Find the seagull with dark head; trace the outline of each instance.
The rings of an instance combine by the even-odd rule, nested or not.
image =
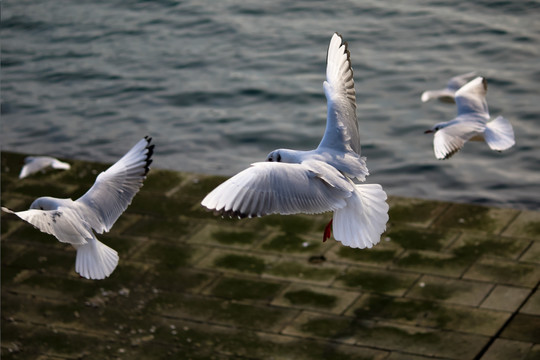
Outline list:
[[[356,111],[356,100],[352,68],[348,46],[336,32],[331,39],[327,54],[326,80],[323,85],[327,101],[327,118],[325,134],[316,150],[305,151],[280,149],[271,152],[267,157],[265,162],[257,162],[218,186],[203,199],[202,206],[221,214],[243,218],[273,214],[320,213],[333,211],[333,230],[335,239],[352,248],[369,248],[378,243],[388,220],[388,212],[387,195],[379,184],[361,184],[369,174],[366,164],[366,158],[360,155],[360,139]],[[329,236],[330,223],[323,236],[324,240]]]
[[[108,232],[120,216],[126,209],[142,186],[152,160],[154,145],[150,145],[152,138],[144,137],[135,146],[118,161],[106,170],[98,175],[94,184],[85,194],[75,201],[71,199],[61,199],[50,197],[40,197],[32,203],[29,210],[16,212],[3,207],[3,211],[14,214],[26,221],[41,231],[55,236],[60,242],[69,243],[77,249],[75,269],[82,277],[90,279],[103,279],[109,276],[117,266],[119,258],[116,251],[99,241],[93,232],[101,233]]]

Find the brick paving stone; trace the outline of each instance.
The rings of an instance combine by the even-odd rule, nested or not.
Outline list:
[[[390,195],[388,202],[390,206],[389,215],[389,220],[390,224],[399,223],[403,223],[416,225],[424,227],[428,227],[436,218],[448,208],[449,204],[447,203],[436,201],[415,199],[391,196]]]
[[[469,234],[465,233],[452,246],[450,250],[453,253],[459,256],[476,258],[489,255],[494,256],[517,260],[520,255],[530,246],[530,240],[509,237],[505,237],[494,235],[487,235]]]
[[[440,358],[435,358],[431,356],[425,356],[409,354],[402,353],[404,352],[393,351],[390,355],[386,360],[425,360],[442,359]]]
[[[400,258],[396,260],[390,267],[397,270],[406,270],[421,273],[431,273],[444,276],[459,278],[470,266],[475,260],[468,257],[461,257],[451,253],[431,251],[411,250],[403,253]]]
[[[476,232],[484,232],[492,234],[498,234],[507,227],[510,222],[519,212],[519,210],[498,208],[492,208],[483,206],[466,204],[453,204],[434,224],[435,228],[453,228]]]
[[[533,263],[540,264],[540,241],[534,241],[528,250],[524,253],[520,259],[520,261]]]
[[[531,348],[533,344],[519,341],[502,339],[496,339],[494,343],[484,355],[481,359],[484,360],[520,360],[525,359]]]
[[[536,293],[516,312],[540,281],[539,213],[426,200],[390,197],[390,221],[380,243],[371,249],[351,249],[332,239],[322,244],[322,233],[332,214],[273,216],[251,219],[224,219],[204,210],[199,203],[208,192],[226,178],[152,169],[140,192],[109,233],[97,237],[118,251],[121,262],[109,278],[97,282],[80,278],[74,271],[75,249],[40,232],[11,214],[1,214],[1,357],[7,359],[150,359],[181,358],[204,359],[341,359],[376,360],[475,359],[485,350],[484,359],[516,356],[528,360],[540,358],[539,307]],[[17,178],[24,155],[2,152],[1,205],[25,210],[37,195],[81,196],[108,165],[73,160],[71,171],[48,171],[21,181]]]
[[[333,286],[336,287],[342,287],[350,289],[356,289],[360,291],[367,291],[399,296],[403,295],[419,277],[419,275],[403,273],[395,271],[382,270],[360,267],[350,267],[346,273],[339,276]]]
[[[420,326],[428,328],[437,328],[483,335],[494,335],[509,317],[510,314],[497,311],[485,310],[467,306],[447,304],[435,301],[419,300],[372,294],[365,294],[345,313],[361,320],[385,320],[413,326]]]
[[[467,272],[464,276],[465,279],[479,280],[496,282],[501,284],[514,285],[528,287],[532,287],[536,285],[540,276],[540,265],[510,261],[505,259],[489,257],[478,260]]]
[[[306,284],[291,283],[286,289],[282,291],[281,295],[275,298],[271,304],[276,306],[291,307],[301,309],[306,309],[314,311],[328,312],[336,314],[341,314],[360,296],[360,292],[340,290],[326,287],[304,285]]]
[[[527,288],[523,288],[503,285],[496,285],[493,290],[486,299],[482,302],[481,307],[489,309],[505,311],[512,311],[518,308],[529,294],[530,294],[531,290]]]
[[[521,211],[517,217],[508,227],[503,233],[505,236],[529,238],[538,240],[540,237],[540,213],[536,211]]]
[[[521,313],[540,316],[540,292],[536,291],[528,300],[520,311]]]
[[[278,257],[274,256],[262,255],[259,253],[248,253],[240,251],[218,248],[214,248],[195,265],[199,268],[214,269],[223,271],[250,274],[261,274],[266,271],[271,264],[277,261]]]
[[[492,289],[494,284],[487,283],[454,279],[430,275],[424,275],[407,294],[407,297],[418,299],[433,300],[462,305],[475,306],[479,305]]]
[[[298,337],[326,339],[341,343],[350,344],[356,344],[356,340],[357,326],[354,318],[346,317],[323,315],[315,312],[303,311],[297,318],[282,331],[283,334],[296,336]]]
[[[401,351],[417,355],[455,359],[472,359],[482,348],[489,339],[484,336],[437,330],[414,326],[410,326],[380,321],[376,322],[359,320],[354,318],[324,316],[319,314],[304,312],[282,332],[290,335],[332,339],[333,341],[390,350]]]
[[[537,343],[540,341],[540,316],[523,314],[519,313],[514,317],[510,323],[504,330],[501,335],[501,338]]]
[[[213,283],[211,287],[205,289],[203,293],[205,294],[237,301],[259,301],[269,303],[288,285],[282,282],[263,280],[257,277],[223,276]]]
[[[234,224],[226,225],[220,225],[213,223],[205,226],[198,232],[193,235],[188,239],[188,243],[212,245],[219,245],[227,248],[240,249],[248,249],[253,248],[256,244],[264,239],[266,233],[258,233],[255,231],[250,229],[240,228]]]
[[[317,263],[309,263],[309,257],[307,257],[302,261],[292,258],[281,258],[271,265],[263,275],[263,277],[268,278],[282,279],[287,280],[304,283],[308,283],[320,285],[329,285],[334,282],[335,278],[345,272],[345,266],[333,264],[327,262]]]
[[[539,359],[540,357],[540,344],[535,344],[530,350],[525,359],[526,360],[532,360]]]
[[[283,253],[289,255],[289,256],[296,255],[300,256],[309,255],[323,254],[334,245],[334,242],[329,240],[323,244],[321,237],[322,232],[320,233],[303,233],[295,234],[278,232],[272,234],[258,245],[259,250],[271,253]]]
[[[332,247],[329,251],[324,254],[327,259],[334,262],[353,264],[357,265],[360,264],[370,266],[386,268],[392,264],[395,260],[404,250],[396,243],[385,239],[383,234],[383,238],[379,244],[369,249],[360,249],[347,247],[339,245]]]
[[[455,240],[459,234],[457,231],[445,229],[424,229],[416,227],[402,225],[400,226],[393,226],[384,234],[385,240],[396,243],[404,249],[411,250],[440,251],[445,248]]]

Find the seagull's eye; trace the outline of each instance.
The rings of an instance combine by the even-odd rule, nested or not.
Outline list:
[[[267,160],[267,161],[272,162],[273,161],[272,157],[269,157]]]
[[[44,210],[44,208],[40,206],[40,209],[43,210]]]

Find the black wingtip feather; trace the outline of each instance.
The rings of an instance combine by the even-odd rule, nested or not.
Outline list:
[[[150,169],[150,166],[153,161],[152,157],[154,152],[154,149],[155,145],[150,143],[152,139],[151,137],[147,136],[143,137],[147,140],[147,146],[146,148],[148,151],[146,155],[145,174],[144,172],[145,177],[148,173]]]

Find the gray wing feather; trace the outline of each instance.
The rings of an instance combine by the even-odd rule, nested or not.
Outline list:
[[[124,212],[131,202],[133,198],[142,186],[150,165],[154,145],[150,145],[151,138],[144,138],[138,142],[135,146],[118,161],[107,170],[99,174],[93,186],[81,197],[76,202],[85,215],[94,230],[100,234],[104,231],[109,231],[120,215]]]
[[[217,187],[204,198],[201,204],[207,208],[229,216],[247,217],[260,216],[276,213],[284,214],[307,213],[320,213],[337,209],[346,205],[344,199],[350,196],[353,190],[353,185],[334,168],[322,162],[314,161],[298,164],[271,162],[259,162],[239,173]]]

